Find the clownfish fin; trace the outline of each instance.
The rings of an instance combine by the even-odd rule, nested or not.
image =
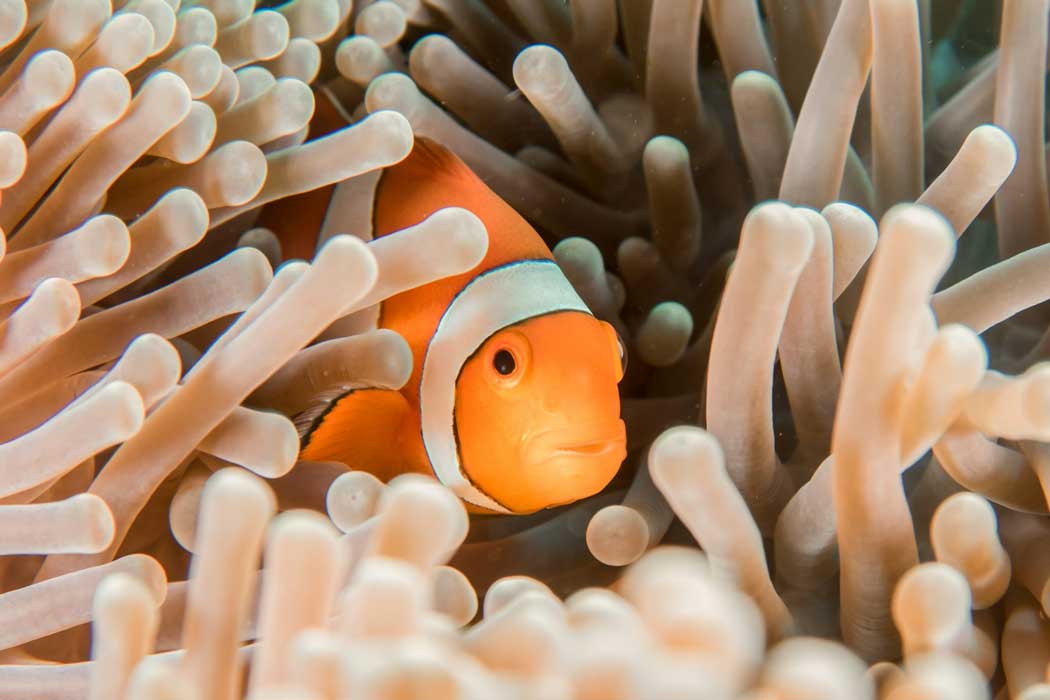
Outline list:
[[[310,405],[300,413],[292,417],[292,421],[301,440],[305,440],[319,423],[324,414],[331,409],[336,401],[354,390],[345,388],[339,388],[318,393],[311,397]]]
[[[404,175],[412,174],[425,178],[437,178],[456,181],[467,184],[482,184],[480,179],[466,163],[448,148],[436,141],[416,134],[412,151],[405,159],[387,169],[387,173],[395,170]]]
[[[369,472],[385,481],[407,470],[400,440],[404,423],[410,412],[408,402],[399,391],[384,389],[362,388],[341,391],[336,396],[318,396],[318,406],[309,408],[294,419],[302,441],[300,459],[308,461],[327,461],[342,462],[352,469]]]

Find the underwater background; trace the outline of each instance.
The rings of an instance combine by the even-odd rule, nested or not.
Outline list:
[[[1046,92],[1049,0],[0,0],[0,685],[0,698],[313,699],[513,698],[547,700],[1050,698],[1050,273]],[[302,460],[295,420],[320,397],[358,389],[400,390],[413,370],[403,339],[374,325],[382,300],[470,270],[485,252],[465,211],[435,215],[393,237],[370,240],[376,177],[408,155],[419,136],[445,145],[541,234],[561,270],[594,315],[616,328],[629,358],[619,392],[628,441],[625,464],[600,494],[528,515],[469,515],[460,498],[431,478],[407,473],[385,483],[351,464]],[[347,126],[318,128],[325,109]]]

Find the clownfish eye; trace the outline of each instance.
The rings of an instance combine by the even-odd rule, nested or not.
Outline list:
[[[517,367],[514,356],[509,350],[501,349],[493,357],[493,366],[497,373],[503,376],[508,376],[514,373]]]

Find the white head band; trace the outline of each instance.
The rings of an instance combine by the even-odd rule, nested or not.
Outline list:
[[[420,388],[421,427],[423,443],[437,478],[465,501],[501,513],[511,512],[479,490],[467,477],[461,465],[454,431],[456,383],[463,365],[490,336],[502,329],[531,318],[558,311],[590,312],[553,260],[522,260],[489,270],[479,275],[460,291],[445,311],[427,347],[422,366]]]

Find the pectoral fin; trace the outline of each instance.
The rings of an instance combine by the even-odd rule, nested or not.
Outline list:
[[[409,415],[410,407],[401,393],[393,390],[364,388],[350,390],[332,398],[315,409],[308,410],[295,419],[302,441],[300,459],[310,461],[333,461],[345,463],[352,469],[366,471],[385,481],[405,471],[406,467],[401,437],[404,423]]]

